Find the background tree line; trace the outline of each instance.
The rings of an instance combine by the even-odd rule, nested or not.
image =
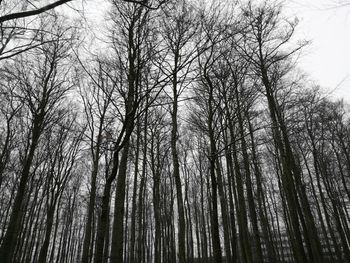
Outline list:
[[[284,17],[281,5],[268,2],[234,4],[230,2],[160,1],[109,1],[109,10],[106,14],[106,33],[101,44],[100,40],[88,41],[85,21],[65,16],[53,8],[70,1],[59,1],[38,7],[28,1],[0,1],[0,262],[81,262],[85,263],[144,262],[350,262],[350,135],[349,108],[346,103],[327,98],[320,88],[299,71],[297,58],[308,43],[294,38],[298,20]]]

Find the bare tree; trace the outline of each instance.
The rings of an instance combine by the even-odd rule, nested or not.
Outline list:
[[[31,166],[40,138],[45,127],[55,120],[55,111],[60,105],[61,100],[72,86],[67,71],[70,68],[62,68],[61,65],[67,61],[71,42],[65,39],[68,35],[70,40],[73,36],[69,29],[60,28],[58,24],[58,30],[55,36],[55,41],[45,45],[41,48],[33,52],[31,60],[24,57],[19,58],[13,67],[7,69],[7,74],[17,79],[17,96],[21,99],[27,108],[30,114],[30,124],[31,128],[29,132],[28,151],[24,160],[20,178],[19,186],[15,198],[11,215],[1,248],[1,256],[5,262],[10,262],[13,255],[18,232],[20,228],[20,222],[23,215],[23,202],[28,181],[30,177]],[[31,63],[31,67],[28,71],[27,65]]]

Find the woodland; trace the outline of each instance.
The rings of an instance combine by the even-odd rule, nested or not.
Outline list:
[[[122,0],[58,0],[0,0],[0,263],[193,263],[202,262],[267,263],[288,262],[305,263],[350,262],[350,108],[346,101],[333,99],[299,67],[299,59],[310,46],[309,40],[298,38],[298,18],[285,16],[283,4],[272,1]],[[106,4],[103,16],[88,16],[77,6],[92,6]]]

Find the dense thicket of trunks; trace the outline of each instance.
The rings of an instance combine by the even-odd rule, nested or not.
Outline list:
[[[283,17],[282,6],[269,3],[235,5],[229,2],[199,4],[194,1],[160,1],[161,3],[111,0],[103,41],[83,39],[84,34],[90,34],[59,13],[52,11],[28,18],[0,20],[0,262],[114,263],[127,262],[244,262],[350,262],[350,129],[349,106],[343,101],[336,101],[326,97],[320,89],[299,72],[297,58],[307,43],[294,38],[298,20]],[[0,1],[0,18],[11,12],[11,3]]]

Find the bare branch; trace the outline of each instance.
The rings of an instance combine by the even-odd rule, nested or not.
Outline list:
[[[155,6],[150,5],[147,0],[123,0],[124,2],[135,3],[152,10],[157,10],[159,8],[169,0],[165,0],[159,1],[159,3]]]
[[[72,1],[73,0],[59,0],[52,3],[37,9],[26,11],[14,13],[12,13],[2,16],[0,16],[0,23],[2,23],[6,21],[14,20],[15,19],[28,17],[37,15],[45,12],[52,9],[56,8],[56,7]]]

